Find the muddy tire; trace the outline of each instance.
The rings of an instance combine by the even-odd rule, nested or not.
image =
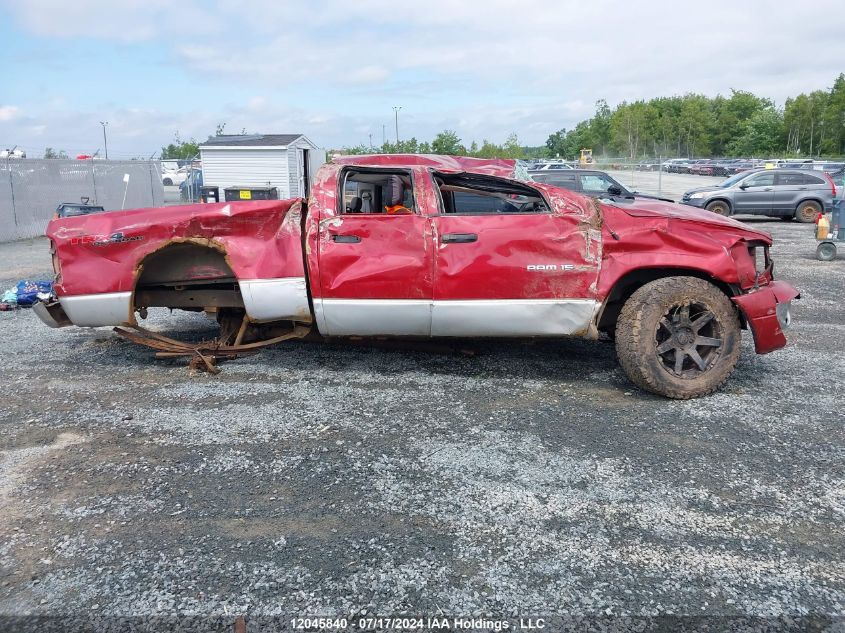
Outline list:
[[[735,306],[722,291],[705,280],[689,277],[668,277],[651,282],[638,289],[624,304],[616,324],[616,349],[620,364],[631,381],[640,388],[669,398],[688,399],[713,393],[723,385],[734,369],[740,353],[741,343],[740,324]]]
[[[796,210],[795,215],[796,219],[803,223],[813,223],[821,211],[821,207],[818,203],[811,201],[805,201],[800,204]]]
[[[707,210],[723,216],[729,216],[731,213],[730,207],[728,203],[722,200],[717,200],[707,204],[705,208]]]

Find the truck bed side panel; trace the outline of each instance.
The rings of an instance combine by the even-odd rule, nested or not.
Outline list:
[[[100,295],[122,298],[133,291],[145,257],[172,244],[189,242],[220,251],[239,282],[247,311],[256,321],[283,318],[282,311],[308,312],[301,238],[301,199],[188,205],[97,214],[54,220],[46,230],[61,266],[55,289],[63,304],[68,303],[71,320],[80,325],[105,325],[111,323],[95,323],[88,311],[83,309],[85,322],[77,322],[71,313],[76,305],[94,305],[98,301],[84,298]],[[126,320],[131,320],[131,306],[126,306],[129,313]]]

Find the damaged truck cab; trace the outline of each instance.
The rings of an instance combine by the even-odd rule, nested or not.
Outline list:
[[[339,158],[319,169],[308,200],[217,203],[116,212],[54,220],[48,227],[56,276],[54,303],[39,306],[38,313],[47,324],[88,326],[133,325],[153,306],[215,313],[224,328],[229,319],[255,327],[282,322],[308,326],[323,336],[474,337],[614,337],[622,368],[637,386],[669,397],[688,398],[715,391],[725,382],[738,360],[741,327],[751,328],[758,354],[784,346],[790,302],[799,295],[790,285],[774,280],[769,236],[725,217],[655,200],[616,201],[593,198],[528,180],[515,161],[420,155],[376,155]]]

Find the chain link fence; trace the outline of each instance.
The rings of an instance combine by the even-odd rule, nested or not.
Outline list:
[[[161,206],[165,203],[159,161],[108,161],[40,159],[8,159],[0,162],[0,243],[43,235],[47,224],[60,203],[71,202],[78,203],[87,197],[90,204],[102,206],[107,210],[113,210]]]

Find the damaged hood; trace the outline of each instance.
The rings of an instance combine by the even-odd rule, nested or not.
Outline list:
[[[639,218],[646,218],[663,219],[696,223],[707,229],[721,231],[727,231],[744,234],[749,239],[759,239],[769,244],[773,242],[770,234],[749,226],[734,219],[722,216],[712,212],[689,206],[649,199],[640,198],[623,205],[614,205],[615,208],[632,217]]]

